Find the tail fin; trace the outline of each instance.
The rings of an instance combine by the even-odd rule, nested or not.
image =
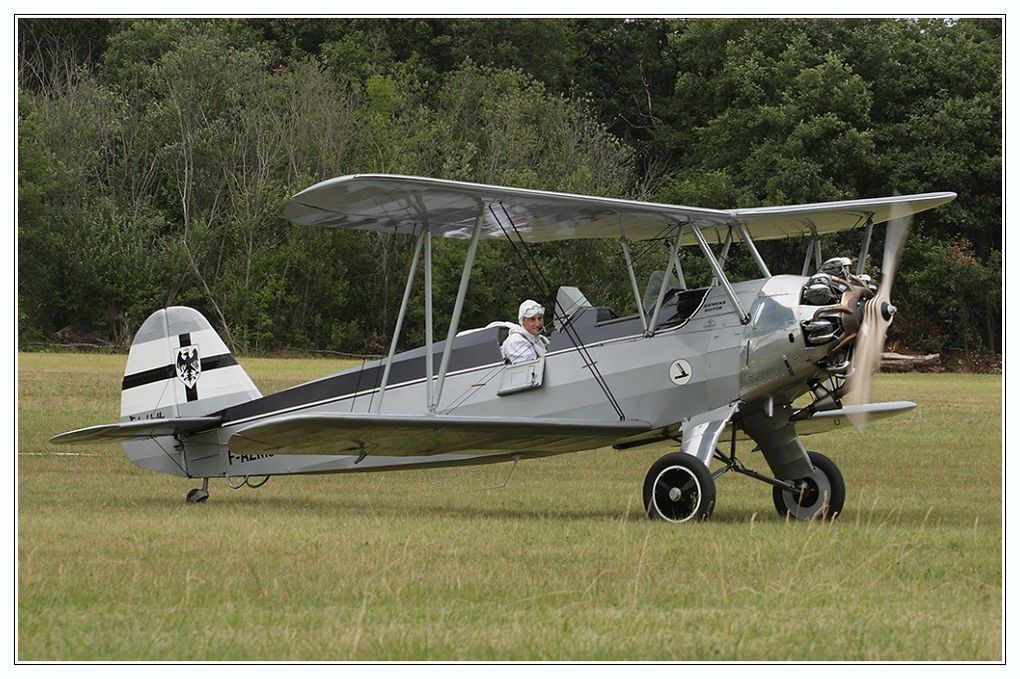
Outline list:
[[[140,327],[131,346],[122,386],[121,421],[202,416],[260,397],[260,393],[208,322],[199,312],[187,307],[171,307],[154,312]]]

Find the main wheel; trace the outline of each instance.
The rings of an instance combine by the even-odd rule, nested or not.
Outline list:
[[[682,453],[672,453],[664,456],[653,464],[646,476],[643,487],[643,500],[648,516],[653,519],[673,522],[700,521],[707,519],[713,512],[716,494],[714,481],[707,467],[695,457]]]
[[[826,520],[836,518],[842,510],[845,502],[845,484],[841,473],[835,463],[823,454],[809,451],[808,456],[814,470],[810,476],[797,480],[803,483],[803,489],[799,494],[777,487],[773,487],[773,497],[775,508],[782,517],[790,516],[797,519],[806,520],[817,518]]]
[[[186,503],[201,503],[207,501],[209,497],[209,493],[205,489],[196,488],[189,491],[186,497]]]

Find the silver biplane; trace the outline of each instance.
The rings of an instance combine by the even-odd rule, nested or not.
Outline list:
[[[956,198],[949,192],[780,207],[716,210],[403,176],[355,175],[323,181],[293,196],[284,214],[295,225],[366,230],[411,236],[415,247],[388,355],[381,360],[263,397],[202,314],[185,306],[160,309],[143,322],[131,347],[122,384],[121,422],[71,431],[51,439],[62,443],[121,438],[127,458],[142,468],[203,480],[186,498],[190,503],[207,500],[210,477],[256,488],[274,475],[357,472],[504,462],[609,446],[621,449],[674,439],[680,448],[653,463],[642,486],[648,516],[674,522],[705,519],[714,511],[716,478],[732,470],[772,485],[775,509],[794,518],[835,517],[843,507],[846,489],[838,467],[825,455],[806,451],[800,436],[905,412],[913,402],[867,403],[870,381],[895,309],[889,302],[891,284],[910,216]],[[624,318],[589,303],[578,288],[559,288],[547,355],[530,362],[506,364],[500,354],[506,324],[457,332],[477,249],[482,239],[505,239],[526,250],[530,243],[589,238],[618,238],[639,313]],[[445,341],[433,342],[432,243],[438,237],[470,241]],[[773,275],[755,246],[756,240],[808,237],[802,275]],[[628,242],[665,238],[669,254],[659,283],[641,295]],[[396,349],[419,266],[424,270],[425,346],[397,354]],[[855,271],[849,258],[821,259],[821,235],[858,228],[864,237]],[[714,275],[708,287],[688,289],[678,254],[682,246],[696,246]],[[881,286],[863,273],[874,225],[888,222]],[[725,260],[735,244],[743,245],[760,270],[761,278],[730,283]],[[753,471],[736,458],[736,441],[751,439],[771,473]]]

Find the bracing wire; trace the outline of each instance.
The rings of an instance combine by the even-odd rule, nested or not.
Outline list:
[[[573,326],[571,321],[567,316],[556,300],[555,292],[542,272],[533,253],[528,249],[527,245],[501,201],[500,207],[514,231],[521,246],[520,250],[513,239],[504,227],[490,204],[489,209],[496,222],[531,276],[534,283],[550,297],[554,300],[554,310],[572,344],[581,356],[586,366],[590,371],[605,395],[621,421],[625,420],[626,416],[613,395],[609,387]]]
[[[151,437],[150,440],[154,441],[161,450],[165,456],[187,476],[190,478],[187,468],[186,462],[187,462],[186,454],[184,451],[182,446],[181,456],[185,463],[184,467],[175,458],[172,453],[168,451],[159,440],[157,437]]]
[[[652,238],[646,240],[647,245],[637,252],[632,254],[632,262],[636,264],[649,254],[655,247],[659,245],[661,241],[666,240],[671,232],[677,227],[674,223],[665,227],[657,234]]]
[[[367,359],[363,358],[362,359],[361,365],[358,371],[356,384],[354,392],[354,396],[351,401],[351,412],[353,413],[355,409],[354,405],[357,398],[357,394],[361,391],[362,378],[364,374]],[[371,399],[369,405],[369,411],[371,408]]]
[[[459,406],[464,404],[471,396],[484,386],[503,370],[505,366],[501,364],[492,369],[476,383],[468,386],[457,396],[453,399],[450,405],[444,409],[443,414],[450,414],[456,410]]]

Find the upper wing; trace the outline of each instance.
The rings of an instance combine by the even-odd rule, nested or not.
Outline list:
[[[957,197],[949,192],[790,206],[729,210],[719,210],[533,190],[418,177],[368,174],[339,177],[322,182],[295,195],[286,206],[284,215],[297,225],[315,225],[408,234],[418,232],[428,223],[434,233],[456,238],[468,238],[480,212],[484,237],[502,238],[517,231],[525,241],[536,242],[587,238],[620,238],[622,229],[628,239],[641,240],[660,237],[677,224],[690,224],[709,231],[709,240],[723,241],[727,224],[744,223],[755,240],[789,237],[846,230],[864,225],[870,217],[875,224],[887,221],[894,205],[900,217],[936,207]],[[687,232],[682,243],[689,246],[697,241]],[[712,226],[718,234],[712,239]]]
[[[121,439],[163,436],[169,436],[185,433],[192,433],[213,428],[221,424],[221,417],[187,417],[183,418],[150,419],[127,422],[97,425],[62,433],[49,439],[54,443],[74,443],[93,440]]]
[[[831,233],[864,226],[869,218],[876,224],[928,210],[949,202],[956,198],[956,194],[951,192],[940,192],[879,198],[774,207],[767,207],[733,210],[736,221],[744,223],[753,239],[762,240],[812,235],[812,225],[816,234]]]
[[[558,453],[589,449],[608,445],[620,438],[647,430],[650,425],[639,421],[605,422],[547,419],[448,416],[378,415],[355,413],[283,416],[239,430],[229,438],[228,447],[234,452],[248,454],[271,453],[304,453],[356,455],[418,456],[445,453],[504,452]]]

